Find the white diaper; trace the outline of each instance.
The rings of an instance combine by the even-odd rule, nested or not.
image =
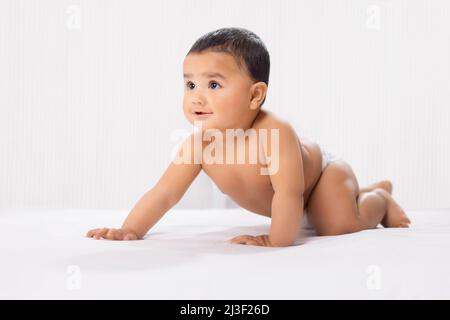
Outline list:
[[[322,172],[328,164],[334,161],[340,160],[340,158],[334,154],[327,151],[323,148],[319,146],[321,150],[322,154]]]
[[[342,159],[341,158],[334,154],[329,152],[322,147],[320,145],[315,139],[311,138],[312,137],[308,135],[303,133],[298,136],[302,139],[306,139],[314,142],[318,144],[322,154],[322,171],[325,169],[328,164],[334,161],[338,160]]]

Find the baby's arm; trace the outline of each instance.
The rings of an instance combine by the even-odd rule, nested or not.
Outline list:
[[[181,199],[183,195],[201,170],[201,165],[193,163],[193,152],[191,152],[191,158],[178,164],[171,162],[163,175],[155,186],[143,195],[135,205],[127,217],[120,229],[103,228],[90,230],[87,234],[88,237],[92,237],[96,239],[104,238],[112,240],[131,240],[142,239],[149,229],[153,227],[162,216]],[[183,143],[178,155],[185,145],[193,146],[193,135]]]
[[[298,139],[293,128],[289,124],[285,123],[279,128],[279,163],[278,170],[270,174],[271,183],[274,190],[274,193],[271,205],[271,226],[269,235],[262,235],[254,237],[247,235],[235,237],[230,241],[233,243],[266,246],[288,246],[292,245],[298,236],[302,221],[303,215],[303,204],[304,180],[302,156]],[[265,154],[273,155],[272,151],[265,150]],[[267,145],[271,145],[270,141]]]
[[[274,192],[271,209],[271,225],[269,237],[270,243],[274,246],[288,246],[292,245],[298,236],[302,221],[303,215],[303,204],[304,180],[302,156],[300,146],[295,131],[288,125],[280,129],[279,168],[277,173],[270,175],[272,185]]]

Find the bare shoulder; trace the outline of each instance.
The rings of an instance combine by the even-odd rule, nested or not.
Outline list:
[[[254,123],[253,127],[259,132],[259,137],[262,129],[266,130],[266,139],[260,140],[261,145],[265,156],[268,157],[276,155],[277,159],[278,160],[286,165],[285,161],[302,162],[302,158],[301,145],[297,135],[293,127],[286,121],[267,111],[261,111]]]
[[[290,123],[282,119],[271,112],[261,110],[254,122],[253,128],[257,130],[262,129],[279,129],[279,135],[280,141],[285,140],[290,140],[297,141],[298,137],[294,129]]]
[[[262,129],[266,129],[272,132],[273,129],[278,130],[278,137],[273,137],[275,140],[268,137],[268,144],[262,144],[265,153],[266,159],[270,158],[270,166],[269,170],[271,183],[274,190],[283,192],[287,192],[295,194],[303,194],[305,185],[303,169],[303,161],[300,142],[294,129],[288,122],[276,116],[273,113],[265,112],[255,122],[255,128]],[[272,137],[271,132],[266,135]],[[292,177],[299,177],[299,179],[292,179]]]

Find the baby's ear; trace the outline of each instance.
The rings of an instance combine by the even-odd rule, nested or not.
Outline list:
[[[264,100],[268,89],[267,84],[264,82],[257,82],[252,85],[251,90],[251,99],[250,106],[249,106],[251,110],[255,110],[258,109]]]

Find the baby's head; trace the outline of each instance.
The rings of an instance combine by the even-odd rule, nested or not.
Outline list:
[[[215,128],[219,129],[236,128],[245,128],[251,125],[265,100],[268,86],[270,63],[269,54],[264,44],[258,36],[250,31],[240,28],[223,28],[206,34],[197,40],[187,54],[183,64],[184,82],[185,87],[183,105],[184,114],[190,122],[202,121],[202,129]]]

